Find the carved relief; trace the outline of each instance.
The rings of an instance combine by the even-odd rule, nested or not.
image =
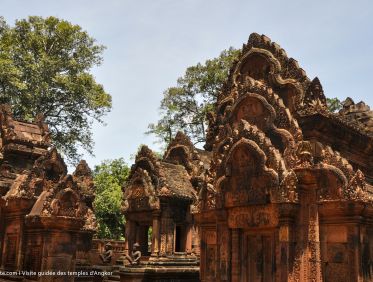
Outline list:
[[[233,111],[234,122],[237,122],[241,120],[245,120],[255,125],[262,130],[265,131],[271,126],[275,118],[275,114],[274,110],[263,97],[255,94],[249,94],[245,96],[234,106]]]
[[[239,58],[232,68],[227,81],[218,97],[215,112],[208,115],[209,126],[205,148],[213,151],[213,157],[205,179],[206,185],[202,187],[195,205],[196,218],[202,226],[213,226],[219,233],[217,258],[209,253],[210,262],[213,266],[201,264],[204,280],[224,279],[225,263],[230,266],[232,281],[265,280],[273,274],[275,280],[288,281],[357,280],[361,275],[361,264],[364,269],[364,277],[370,276],[369,253],[364,240],[365,221],[371,213],[372,195],[371,177],[361,155],[371,154],[369,125],[371,114],[369,108],[363,103],[356,104],[348,98],[340,115],[331,113],[328,109],[322,86],[318,78],[310,80],[294,59],[288,57],[282,48],[265,36],[252,33]],[[324,247],[330,243],[319,239],[325,235],[320,230],[320,221],[334,226],[350,226],[349,249]],[[227,253],[221,238],[230,237],[223,234],[224,226],[232,230]],[[324,143],[332,145],[349,158],[350,162]],[[208,277],[207,269],[212,273],[217,270],[221,272],[218,276]],[[344,271],[347,257],[352,267],[348,272]],[[220,217],[228,213],[228,224],[223,224]],[[354,145],[355,139],[362,151],[356,152]],[[275,229],[275,243],[269,234]],[[206,252],[214,253],[213,248],[206,246]],[[336,145],[329,130],[336,134]],[[358,219],[352,223],[355,214]],[[278,247],[277,237],[281,242]],[[342,128],[334,130],[334,126]],[[273,247],[272,253],[268,250]]]
[[[324,94],[322,86],[319,79],[316,76],[312,81],[307,90],[306,93],[304,101],[305,106],[309,106],[313,107],[317,104],[318,104],[322,105],[325,109],[327,107],[326,98]]]
[[[226,206],[236,206],[248,204],[262,204],[270,200],[270,189],[278,183],[278,177],[276,173],[266,167],[266,157],[264,153],[255,142],[245,139],[241,139],[232,146],[227,155],[224,165],[226,169],[225,176],[226,179],[219,181],[219,186],[224,185],[228,188],[218,187],[218,191],[225,191],[225,196],[224,200]]]
[[[183,133],[179,131],[169,145],[164,155],[163,160],[169,162],[177,164],[183,165],[186,169],[191,175],[196,176],[201,173],[200,162],[200,158],[197,151],[195,149],[193,144],[187,136]]]
[[[48,153],[42,156],[36,160],[32,170],[41,177],[46,179],[46,180],[54,182],[58,182],[61,178],[67,174],[67,167],[59,153],[57,152],[56,148],[52,148]]]
[[[207,245],[206,250],[206,275],[207,279],[211,279],[210,281],[214,280],[216,277],[216,245]]]
[[[261,206],[255,205],[257,206],[249,207],[236,208],[229,211],[228,222],[228,226],[231,228],[246,228],[269,227],[273,227],[277,226],[278,222],[278,211],[276,207],[272,205],[259,205]]]
[[[9,233],[7,234],[6,235],[5,252],[5,256],[4,265],[9,269],[14,269],[14,268],[16,265],[17,254],[18,246],[17,248],[18,240],[18,235],[16,234]]]
[[[95,197],[94,184],[91,170],[86,162],[87,161],[81,160],[83,161],[80,161],[74,172],[72,176],[73,176],[74,181],[78,183],[79,190],[80,190],[84,198],[85,203],[91,208]]]
[[[348,199],[358,200],[362,200],[366,201],[370,200],[366,192],[366,187],[367,185],[365,181],[365,177],[363,173],[359,170],[357,170],[355,174],[350,180],[348,184],[348,186],[345,192],[345,197]]]
[[[137,168],[135,172],[132,173],[132,177],[129,183],[125,184],[124,191],[122,210],[125,212],[129,210],[135,210],[160,209],[160,203],[158,198],[156,195],[155,189],[152,183],[151,176],[150,178],[149,173],[141,168]]]
[[[298,188],[297,190],[298,179],[294,171],[292,170],[288,172],[287,172],[280,184],[278,192],[274,192],[274,198],[279,202],[298,202],[299,198],[298,197]]]

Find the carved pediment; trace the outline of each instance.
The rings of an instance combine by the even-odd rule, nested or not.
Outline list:
[[[143,145],[140,149],[136,156],[135,160],[135,164],[131,167],[131,170],[129,175],[129,179],[132,179],[138,168],[140,168],[147,171],[152,180],[153,185],[157,185],[159,181],[160,173],[159,161],[153,151],[149,149],[146,145]]]
[[[95,189],[91,170],[86,162],[87,161],[81,160],[83,161],[80,161],[73,174],[73,178],[78,184],[80,190],[83,195],[85,201],[87,205],[91,208],[95,197]]]
[[[233,123],[237,123],[241,120],[245,120],[252,124],[256,126],[263,131],[266,131],[273,126],[276,114],[273,108],[267,101],[265,98],[257,94],[249,93],[240,97],[237,101],[233,107],[231,116]]]
[[[268,82],[270,73],[273,72],[275,62],[270,60],[268,54],[261,52],[253,53],[255,52],[251,52],[242,58],[242,63],[237,66],[239,74],[240,75],[236,78],[236,82],[240,82],[243,83],[246,76],[248,76],[256,80]]]
[[[273,89],[281,98],[284,102],[285,106],[290,109],[292,113],[296,111],[302,103],[304,95],[305,89],[304,83],[293,76],[289,76],[283,68],[286,68],[278,57],[266,48],[258,48],[253,46],[246,51],[244,50],[241,58],[235,67],[233,74],[233,83],[235,86],[244,85],[251,79],[258,81]],[[309,83],[308,78],[306,78],[307,86]]]
[[[242,52],[230,71],[228,79],[217,99],[215,112],[208,115],[209,126],[205,148],[214,152],[210,168],[206,176],[206,181],[199,192],[198,199],[193,207],[196,212],[218,208],[271,203],[298,203],[304,189],[317,189],[317,196],[319,201],[349,200],[371,201],[369,185],[365,182],[363,172],[354,171],[349,162],[329,147],[318,142],[321,131],[311,136],[315,140],[305,140],[297,119],[300,118],[303,127],[304,117],[316,113],[334,121],[336,125],[345,122],[335,114],[328,112],[326,101],[322,86],[318,78],[310,80],[294,59],[288,57],[282,48],[265,36],[254,33],[243,47]],[[363,118],[370,115],[369,109],[361,103],[354,105],[353,101],[348,100],[341,112]],[[307,139],[311,135],[307,132]],[[361,166],[354,163],[356,167]]]
[[[124,188],[124,193],[123,197],[122,210],[125,212],[130,210],[132,211],[151,210],[160,208],[160,203],[158,198],[156,194],[155,188],[152,183],[152,179],[147,171],[141,168],[137,168],[137,169],[132,175],[128,182]]]
[[[37,159],[33,167],[33,171],[41,177],[53,182],[57,182],[64,177],[67,173],[67,167],[64,161],[58,152],[56,148],[52,148],[52,149],[42,156]]]
[[[225,179],[221,181],[221,185],[226,185],[225,189],[221,187],[217,188],[220,191],[225,191],[224,200],[226,206],[235,206],[251,204],[262,204],[270,202],[270,190],[278,184],[278,175],[274,170],[266,168],[266,158],[265,154],[256,143],[251,140],[246,139],[242,139],[233,145],[229,152],[225,163],[226,171]]]
[[[74,217],[79,218],[83,216],[86,212],[87,208],[83,200],[81,195],[78,190],[78,186],[71,175],[67,175],[50,191],[47,198],[44,204],[43,215],[63,216],[68,217]]]
[[[31,218],[35,216],[45,218],[56,218],[56,223],[59,218],[64,218],[85,223],[88,209],[79,191],[78,186],[71,175],[67,175],[60,181],[47,190],[43,191],[35,203],[28,217]]]

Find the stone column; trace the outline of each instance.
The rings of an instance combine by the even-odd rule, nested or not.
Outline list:
[[[198,257],[200,256],[200,240],[201,242],[199,228],[197,225],[194,225],[192,228],[192,249],[194,254]]]
[[[126,224],[126,241],[127,247],[126,245],[129,255],[132,251],[132,247],[135,242],[136,236],[136,230],[135,222],[131,221],[133,220],[128,220]]]
[[[328,264],[327,251],[327,229],[325,225],[324,226],[320,225],[320,255],[322,263],[322,275],[323,281],[326,281],[326,276]]]
[[[240,280],[241,275],[240,266],[240,229],[236,228],[232,230],[232,235],[231,259],[231,277],[232,277],[231,281],[234,282],[239,282]]]
[[[230,231],[228,227],[226,222],[219,222],[218,226],[217,227],[217,250],[218,248],[217,255],[217,264],[218,269],[217,274],[217,281],[219,281],[224,282],[229,281],[230,273],[230,269],[229,264],[231,251],[230,246]]]
[[[349,257],[351,260],[350,269],[351,267],[350,276],[350,280],[353,281],[359,282],[363,281],[361,270],[361,252],[360,245],[361,247],[360,234],[360,228],[358,224],[353,224],[349,226],[348,227],[348,241],[349,253]]]
[[[2,206],[2,200],[0,197],[0,266],[2,265],[3,249],[5,225],[5,216],[2,209],[1,204]]]
[[[25,226],[24,221],[25,215],[20,215],[18,221],[19,219],[19,242],[17,259],[16,266],[16,270],[21,270],[23,269],[23,265],[25,252],[26,251],[24,246],[25,244]]]
[[[295,230],[295,219],[298,212],[298,204],[288,203],[283,203],[279,205],[279,226],[278,233],[276,232],[275,244],[276,264],[276,281],[284,282],[289,280],[289,277],[292,277],[294,269],[290,266],[294,263],[295,246],[294,242],[296,241],[294,237],[295,233],[300,233]]]
[[[300,233],[304,239],[303,247],[304,250],[302,256],[302,265],[300,268],[300,279],[318,282],[322,280],[321,258],[320,251],[320,243],[319,220],[317,198],[317,186],[314,184],[301,185],[302,192],[301,197],[301,206],[300,221],[304,224]],[[301,239],[298,243],[302,242]]]
[[[185,250],[188,255],[190,255],[192,252],[193,233],[192,231],[193,227],[193,226],[189,224],[185,227],[187,228],[186,233],[187,231],[186,240],[186,246]]]
[[[140,244],[141,242],[141,229],[139,225],[137,224],[133,225],[135,226],[135,242]]]
[[[284,282],[288,280],[289,271],[289,267],[290,245],[290,228],[288,224],[282,224],[279,229],[278,243],[279,245],[277,248],[279,247],[279,252],[277,252],[279,256],[276,261],[279,263],[279,269],[277,272],[279,275],[279,281],[284,281]]]
[[[310,258],[309,259],[309,276],[312,281],[322,281],[321,272],[321,268],[320,245],[320,239],[318,210],[317,204],[313,204],[308,208],[310,209],[309,214],[309,218],[308,241],[308,246]]]
[[[221,282],[225,282],[230,280],[230,267],[229,267],[231,259],[231,239],[230,230],[228,226],[227,217],[227,212],[222,210],[217,213],[217,273],[217,281]]]
[[[160,245],[160,216],[161,214],[159,210],[153,212],[152,233],[152,251],[151,256],[156,256],[156,258],[159,254],[160,248],[159,243]]]

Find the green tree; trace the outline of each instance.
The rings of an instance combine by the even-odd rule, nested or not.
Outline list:
[[[341,101],[337,98],[336,97],[334,98],[327,98],[327,105],[328,109],[332,112],[336,112],[340,110],[341,108],[342,110],[342,105]]]
[[[164,96],[161,102],[160,111],[161,116],[159,122],[149,124],[147,134],[155,134],[164,145],[167,145],[179,130],[183,131],[191,138],[194,143],[200,143],[205,141],[205,133],[207,124],[206,113],[211,111],[223,84],[226,80],[229,70],[232,65],[234,60],[238,58],[240,51],[232,48],[222,51],[219,57],[209,60],[202,64],[200,63],[194,66],[188,67],[183,77],[178,78],[176,87],[170,87],[164,92]]]
[[[95,212],[98,223],[98,229],[97,236],[100,238],[115,239],[121,239],[123,236],[124,216],[121,212],[122,196],[122,186],[126,180],[129,174],[129,168],[122,158],[102,161],[100,165],[95,166],[93,173],[94,180],[96,187],[96,197],[94,203]]]
[[[104,48],[78,26],[54,17],[43,18],[32,16],[27,19],[17,20],[13,27],[9,27],[3,18],[0,18],[0,103],[10,103],[15,117],[26,120],[31,120],[38,114],[43,114],[45,119],[49,126],[54,144],[67,158],[70,163],[78,160],[80,156],[78,152],[80,148],[92,154],[93,145],[91,127],[94,120],[102,124],[102,118],[111,108],[111,96],[105,92],[103,86],[97,83],[90,71],[92,67],[100,65]]]

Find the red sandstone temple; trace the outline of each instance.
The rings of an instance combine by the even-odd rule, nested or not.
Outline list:
[[[265,36],[253,33],[243,48],[240,56],[233,66],[215,106],[215,112],[210,114],[205,150],[197,149],[183,133],[178,133],[161,159],[145,146],[139,151],[127,182],[123,185],[123,212],[126,218],[125,234],[127,251],[131,255],[133,243],[139,243],[142,256],[140,263],[135,265],[123,265],[123,258],[114,261],[118,275],[111,279],[131,282],[152,281],[254,282],[259,281],[321,281],[364,282],[373,280],[373,112],[362,102],[356,103],[348,97],[339,113],[330,112],[319,79],[310,80],[294,59],[288,57],[283,49]],[[85,162],[80,163],[73,175],[67,175],[66,166],[56,150],[50,148],[48,129],[40,118],[33,123],[14,121],[8,107],[2,106],[0,110],[1,139],[0,148],[0,270],[72,270],[91,265],[89,253],[95,228],[95,221],[92,206],[94,188],[89,168]],[[48,277],[27,277],[27,279],[44,281]]]
[[[92,202],[94,198],[93,185],[90,169],[84,161],[80,162],[72,176],[67,174],[67,167],[56,150],[50,146],[48,128],[40,118],[33,123],[14,120],[11,114],[10,107],[2,105],[0,109],[0,130],[1,134],[0,147],[0,271],[27,271],[32,272],[55,271],[74,271],[77,266],[85,265],[90,263],[88,253],[92,247],[91,242],[96,226],[95,216],[92,211]],[[74,281],[74,276],[53,278],[48,276],[26,275],[26,277],[19,277],[18,280],[26,279],[44,281]]]
[[[171,219],[166,222],[158,218],[168,218],[167,207],[157,200],[165,191],[181,203],[177,190],[193,194],[193,201],[190,210],[181,204],[171,210],[184,211],[193,220],[181,223],[188,227],[192,221],[200,239],[200,280],[204,282],[219,281],[245,282],[272,281],[372,281],[373,227],[373,172],[372,168],[373,152],[373,114],[363,102],[355,104],[350,98],[345,101],[339,113],[330,112],[319,79],[310,80],[294,59],[288,57],[281,47],[263,35],[252,34],[243,48],[239,59],[231,69],[228,80],[218,98],[214,112],[209,117],[210,122],[207,134],[206,151],[195,149],[183,134],[179,134],[168,149],[163,160],[143,157],[141,152],[137,159],[130,180],[134,188],[125,189],[125,198],[142,187],[141,198],[153,211],[154,244],[152,251],[153,259],[163,260],[162,250],[175,252],[179,243],[178,223]],[[122,281],[153,281],[137,271],[132,280],[128,280],[130,268],[121,273]],[[169,162],[179,166],[178,173],[161,172],[163,167]],[[196,281],[184,279],[181,273],[175,281]],[[127,208],[126,217],[133,218],[134,214]],[[151,216],[147,216],[147,226],[151,221]],[[132,224],[128,232],[135,232]]]
[[[356,104],[349,98],[339,114],[328,111],[322,87],[317,78],[310,80],[294,59],[288,57],[282,48],[264,35],[252,34],[244,46],[240,57],[231,70],[228,80],[217,101],[216,110],[211,119],[205,148],[212,151],[213,156],[205,181],[193,209],[201,240],[200,281],[372,281],[373,229],[372,167],[373,149],[372,112],[363,102]]]
[[[182,276],[185,281],[198,281],[199,236],[190,209],[192,203],[196,201],[198,188],[203,182],[203,176],[208,164],[209,158],[204,157],[210,153],[195,149],[190,141],[183,133],[179,132],[169,146],[163,158],[159,160],[149,148],[143,146],[137,155],[128,180],[124,188],[124,197],[123,208],[126,219],[126,235],[129,252],[131,252],[133,243],[137,242],[140,246],[143,256],[143,267],[127,267],[121,273],[121,281],[154,281],[158,279],[164,279],[178,281]],[[148,237],[149,227],[152,231],[152,238]],[[163,269],[163,273],[159,273],[159,269]],[[135,276],[137,280],[132,280]]]

